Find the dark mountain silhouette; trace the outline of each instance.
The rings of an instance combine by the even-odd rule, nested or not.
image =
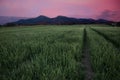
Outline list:
[[[55,18],[53,18],[51,19],[51,23],[54,24],[77,24],[79,22],[78,19],[66,17],[64,16],[59,16]]]
[[[22,19],[16,22],[12,22],[15,24],[21,25],[25,25],[38,24],[45,24],[49,22],[50,20],[51,19],[45,16],[40,16],[36,18],[24,19]]]
[[[100,23],[109,23],[114,21],[110,21],[103,19],[98,19],[97,22]]]
[[[14,17],[4,16],[0,16],[0,25],[2,25],[8,23],[17,21],[21,19],[28,19],[24,17]]]
[[[34,18],[26,19],[22,19],[18,21],[6,24],[7,25],[66,25],[81,24],[110,24],[114,22],[112,21],[110,21],[102,19],[97,20],[91,19],[86,19],[82,18],[78,19],[64,16],[58,16],[54,18],[50,18],[42,15],[43,16],[41,16]]]
[[[96,22],[96,20],[92,19],[79,19],[79,21],[82,25],[82,23],[85,24],[91,24]]]

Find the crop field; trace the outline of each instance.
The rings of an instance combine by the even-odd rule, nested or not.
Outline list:
[[[113,27],[105,25],[41,25],[39,26],[33,26],[11,27],[1,27],[0,30],[0,80],[120,80],[120,28],[116,27]]]

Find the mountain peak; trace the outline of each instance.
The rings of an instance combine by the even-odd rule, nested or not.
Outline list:
[[[50,18],[45,16],[43,16],[45,15],[41,15],[36,18]]]
[[[57,24],[55,25],[60,24],[87,24],[100,23],[111,23],[109,21],[105,20],[100,20],[102,19],[98,20],[90,19],[82,18],[80,19],[74,18],[63,16],[61,16],[61,15],[54,18],[50,18],[43,15],[41,15],[35,18],[32,18],[24,20],[20,20],[16,22],[12,22],[16,25],[16,24],[23,25],[28,25],[35,24],[33,25],[38,24],[36,25],[41,24]]]
[[[60,16],[55,17],[58,18],[67,18],[69,17],[58,15]]]

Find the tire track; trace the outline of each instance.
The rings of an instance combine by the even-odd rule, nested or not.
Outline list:
[[[85,28],[84,30],[84,34],[83,37],[84,35],[83,40],[83,50],[82,48],[83,52],[82,50],[83,55],[81,56],[83,56],[82,59],[82,63],[85,70],[85,79],[83,80],[93,80],[93,78],[94,74],[91,66],[90,57],[90,52],[89,47],[87,33]]]
[[[114,45],[115,47],[119,49],[120,47],[120,45],[115,41],[109,38],[108,36],[101,32],[95,29],[91,28],[91,29],[103,37],[108,41]]]

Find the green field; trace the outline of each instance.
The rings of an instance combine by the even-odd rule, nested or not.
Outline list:
[[[87,77],[87,75],[91,76],[90,80],[120,80],[120,28],[107,26],[105,25],[61,25],[63,26],[57,25],[42,25],[40,26],[33,26],[11,27],[1,27],[0,30],[0,80],[89,80],[85,78]],[[89,75],[89,74],[93,73],[93,75]]]

